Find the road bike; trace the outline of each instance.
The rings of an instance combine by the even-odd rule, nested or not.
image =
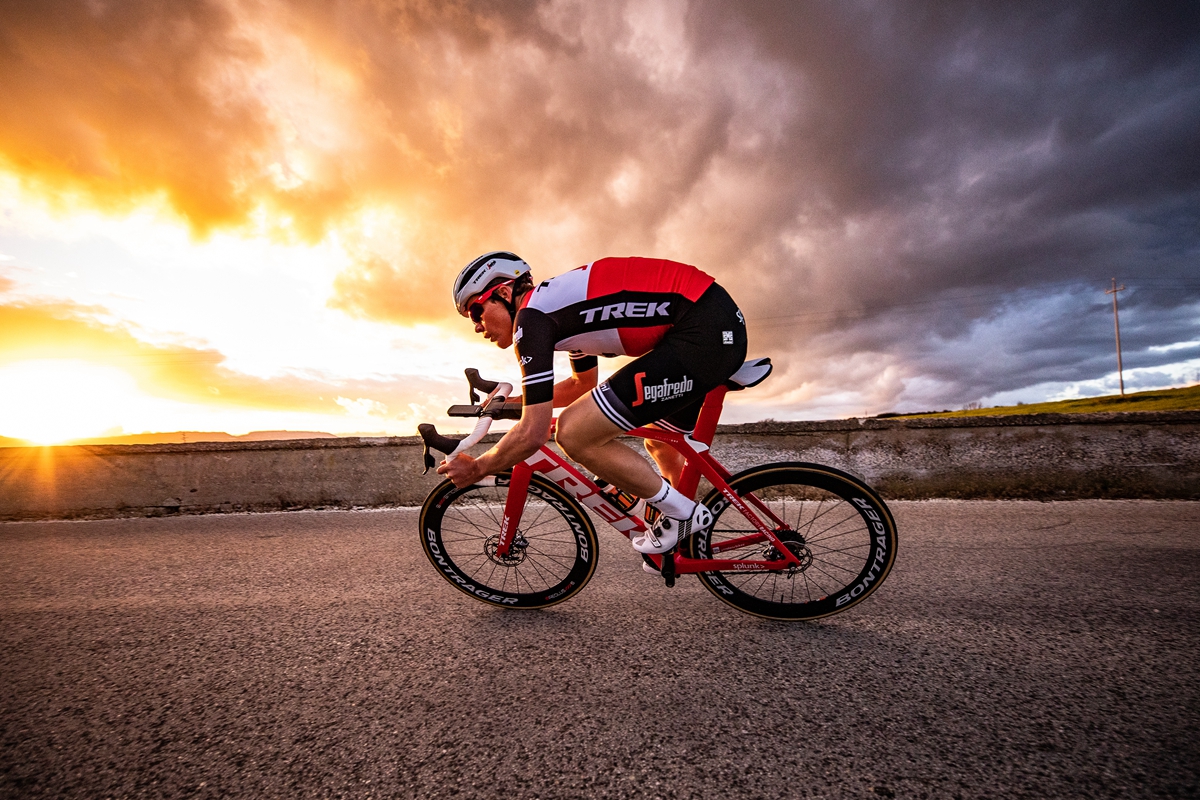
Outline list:
[[[694,500],[703,476],[712,486],[702,501],[713,513],[714,525],[688,537],[664,554],[642,557],[671,587],[679,575],[694,574],[711,594],[743,612],[779,620],[813,620],[849,609],[867,598],[883,583],[894,563],[897,547],[896,523],[882,498],[859,478],[831,467],[801,462],[768,463],[733,474],[717,461],[710,448],[727,392],[757,386],[771,371],[770,359],[751,359],[727,383],[708,392],[692,435],[647,426],[631,430],[628,435],[667,443],[687,459],[676,488]],[[538,609],[561,603],[583,590],[595,571],[598,552],[597,531],[586,509],[628,537],[645,530],[649,523],[639,512],[620,502],[548,445],[512,469],[461,489],[446,479],[431,491],[420,514],[421,541],[429,561],[452,586],[478,600],[501,608]],[[461,440],[440,435],[432,424],[420,424],[425,471],[437,464],[431,450],[453,458],[482,439],[495,419],[520,419],[521,402],[510,400],[512,385],[482,379],[476,370],[468,369],[471,405],[450,406],[449,417],[479,417],[473,432]]]

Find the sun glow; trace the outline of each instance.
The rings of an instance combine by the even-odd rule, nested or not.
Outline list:
[[[5,434],[39,444],[51,444],[100,435],[117,427],[126,409],[142,397],[132,378],[120,369],[90,362],[70,359],[43,359],[18,362],[0,367],[0,414]]]

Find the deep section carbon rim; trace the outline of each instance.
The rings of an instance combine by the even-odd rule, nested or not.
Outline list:
[[[498,475],[494,485],[479,484],[459,490],[447,481],[435,488],[426,501],[421,514],[422,545],[429,560],[447,582],[478,600],[507,608],[541,608],[563,601],[582,589],[595,569],[598,542],[591,522],[582,508],[559,488],[535,475],[530,485],[514,545],[507,556],[499,557],[496,551],[508,490],[509,474]]]
[[[776,534],[801,562],[799,567],[783,570],[706,572],[698,576],[707,589],[720,599],[748,613],[776,619],[815,619],[850,608],[869,596],[885,579],[896,557],[895,523],[883,500],[857,478],[831,468],[811,464],[789,463],[754,468],[736,476],[729,482],[740,497],[762,517],[769,517]],[[701,558],[779,560],[777,548],[768,541],[743,541],[756,535],[755,527],[716,490],[704,500],[716,517],[712,530],[690,541],[691,556]]]

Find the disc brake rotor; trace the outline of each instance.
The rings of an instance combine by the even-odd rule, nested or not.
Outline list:
[[[510,567],[519,566],[526,558],[529,541],[518,531],[507,554],[504,558],[498,555],[499,534],[493,535],[487,539],[484,546],[487,557],[493,562],[501,566]]]
[[[794,532],[778,532],[779,538],[783,539],[783,544],[800,562],[798,566],[792,566],[788,569],[789,574],[806,571],[814,560],[812,552],[804,541],[802,536]],[[763,552],[763,557],[767,560],[779,560],[784,557],[774,545],[768,545]]]

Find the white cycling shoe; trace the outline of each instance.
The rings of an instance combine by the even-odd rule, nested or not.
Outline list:
[[[698,503],[689,519],[680,520],[662,515],[649,530],[633,537],[631,541],[633,547],[637,552],[645,554],[662,554],[674,548],[680,540],[693,533],[702,531],[713,525],[713,516],[707,507]]]

